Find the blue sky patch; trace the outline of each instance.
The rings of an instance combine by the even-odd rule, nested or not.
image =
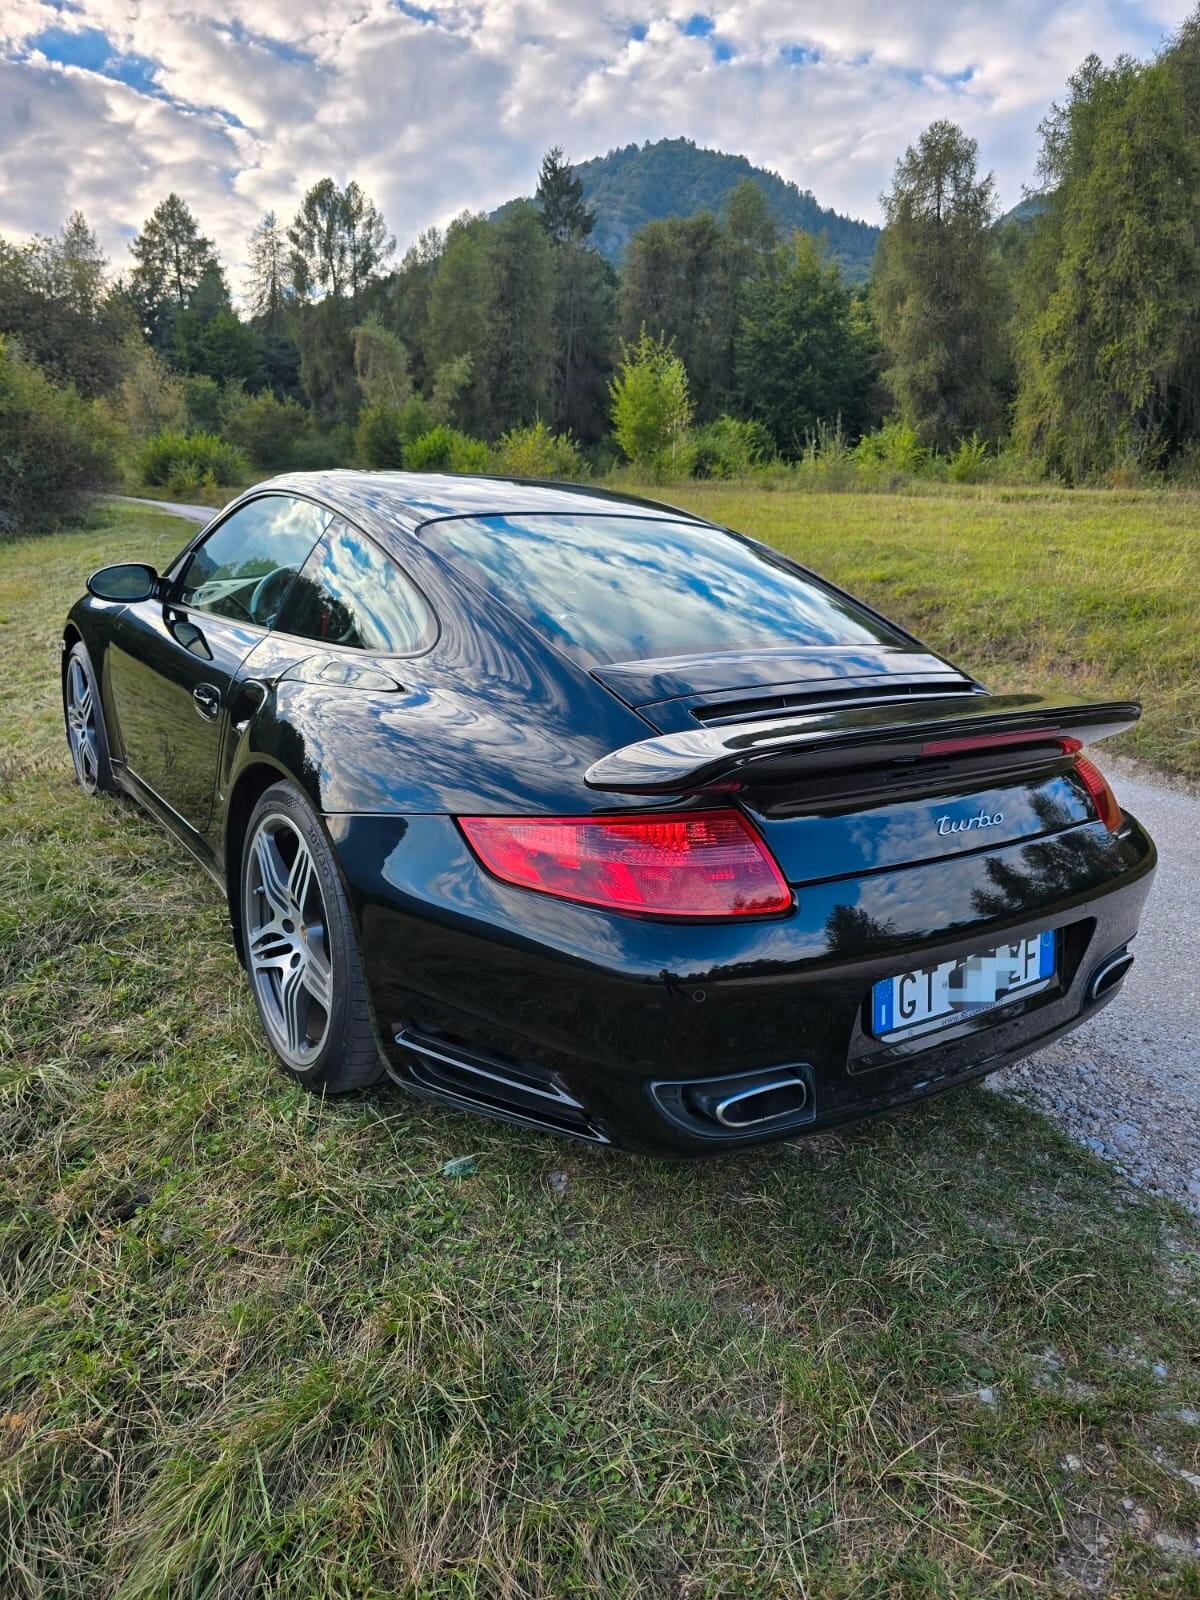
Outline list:
[[[779,51],[782,61],[791,66],[805,66],[818,63],[821,59],[821,53],[819,49],[797,44],[783,45]]]
[[[701,13],[696,13],[684,24],[682,30],[687,36],[694,37],[707,38],[713,34],[715,25],[711,17]]]
[[[42,53],[47,59],[63,64],[98,72],[102,70],[112,55],[112,47],[107,35],[97,29],[71,30],[52,25],[28,41],[28,48]]]

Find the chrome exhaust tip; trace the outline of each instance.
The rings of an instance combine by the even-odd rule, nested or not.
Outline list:
[[[719,1125],[731,1131],[741,1131],[760,1128],[799,1116],[808,1104],[809,1094],[808,1086],[803,1078],[793,1073],[787,1073],[737,1089],[718,1098],[696,1096],[697,1101]]]
[[[1090,977],[1087,988],[1087,1000],[1094,1002],[1114,988],[1125,977],[1132,966],[1135,958],[1127,949],[1123,948],[1103,960]]]

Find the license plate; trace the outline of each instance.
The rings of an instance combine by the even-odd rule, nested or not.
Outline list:
[[[1056,940],[1052,930],[978,954],[911,971],[878,981],[872,988],[872,1032],[880,1039],[895,1039],[930,1032],[1048,987],[1055,974]]]

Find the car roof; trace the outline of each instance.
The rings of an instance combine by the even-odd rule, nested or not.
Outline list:
[[[583,485],[512,478],[392,471],[332,470],[283,474],[256,486],[256,491],[292,492],[311,496],[350,517],[410,533],[432,520],[465,516],[574,513],[578,515],[627,514],[634,511],[667,519],[703,524],[705,520],[678,508],[647,499]]]

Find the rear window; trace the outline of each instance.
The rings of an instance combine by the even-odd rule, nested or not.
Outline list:
[[[792,643],[803,645],[903,644],[902,637],[852,603],[799,574],[770,553],[723,531],[688,523],[629,517],[527,515],[448,519],[425,525],[420,537],[462,573],[485,586],[554,644],[586,665],[732,651]]]

